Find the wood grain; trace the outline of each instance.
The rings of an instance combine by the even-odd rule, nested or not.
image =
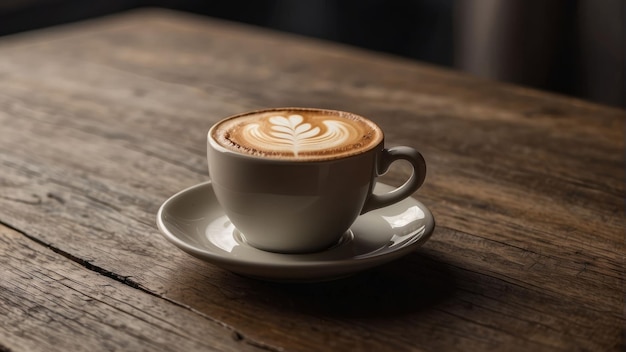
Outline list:
[[[115,274],[97,270],[85,270],[85,265],[79,265],[74,258],[68,258],[13,230],[0,225],[0,261],[3,269],[0,287],[0,312],[3,317],[0,333],[4,349],[11,350],[46,351],[91,351],[96,350],[169,351],[192,350],[254,351],[262,349],[253,346],[254,341],[247,341],[233,328],[189,308],[124,283]]]
[[[0,349],[15,351],[50,350],[50,340],[57,350],[237,350],[246,349],[310,351],[320,350],[529,351],[618,351],[624,348],[624,112],[578,100],[484,80],[397,58],[308,39],[165,11],[145,10],[110,18],[5,38],[0,44],[0,224],[2,260],[0,306]],[[153,220],[160,203],[178,190],[206,180],[205,134],[212,123],[230,114],[269,106],[311,106],[352,111],[371,118],[385,130],[387,145],[412,145],[423,153],[430,169],[426,183],[415,195],[433,211],[439,225],[432,239],[418,252],[396,262],[346,280],[316,285],[278,285],[242,278],[193,258],[171,246],[158,233]],[[398,166],[383,180],[398,185],[406,176],[406,169]]]

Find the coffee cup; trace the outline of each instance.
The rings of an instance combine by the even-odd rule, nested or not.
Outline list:
[[[249,112],[229,117],[215,124],[208,132],[207,153],[209,173],[215,195],[223,210],[246,243],[261,250],[284,253],[309,253],[323,250],[337,243],[360,214],[396,203],[409,196],[421,186],[425,178],[426,166],[423,157],[414,148],[403,146],[385,149],[383,132],[373,121],[349,112],[311,108],[277,108]],[[408,161],[413,169],[412,175],[403,185],[386,194],[379,195],[372,193],[377,177],[385,173],[392,162],[400,159]]]

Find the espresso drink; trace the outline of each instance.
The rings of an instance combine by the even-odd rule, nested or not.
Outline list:
[[[383,131],[372,122],[353,113],[311,108],[291,108],[287,107],[249,112],[224,119],[211,127],[207,140],[207,157],[212,188],[221,208],[239,233],[238,237],[248,245],[263,250],[284,253],[308,253],[326,249],[338,242],[360,214],[394,204],[411,195],[424,181],[426,167],[422,156],[414,148],[399,146],[387,149],[383,145]],[[412,164],[413,173],[403,185],[388,193],[375,195],[373,191],[378,176],[397,160],[405,160]]]
[[[357,154],[372,149],[382,141],[383,134],[379,127],[372,122],[360,116],[344,112],[316,109],[295,109],[286,109],[268,110],[235,116],[225,120],[216,125],[212,132],[212,138],[220,145],[228,150],[257,157],[275,159],[313,161],[330,160]]]

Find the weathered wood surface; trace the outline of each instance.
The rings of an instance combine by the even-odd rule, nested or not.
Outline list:
[[[487,81],[417,63],[317,41],[163,11],[147,10],[76,25],[2,38],[0,46],[0,351],[99,350],[280,350],[569,351],[618,351],[624,348],[624,112],[586,102]],[[423,153],[429,166],[427,182],[415,195],[434,212],[438,226],[431,240],[417,252],[401,260],[345,280],[315,285],[276,285],[240,277],[188,256],[165,241],[155,228],[155,214],[162,201],[179,190],[206,180],[205,134],[211,124],[229,114],[269,106],[312,106],[349,110],[372,118],[384,128],[388,145],[411,144]],[[407,173],[400,166],[385,176],[385,182],[399,184]]]

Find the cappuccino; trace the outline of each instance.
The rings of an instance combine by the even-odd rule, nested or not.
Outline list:
[[[382,142],[383,134],[379,127],[369,120],[351,113],[319,109],[293,108],[268,110],[238,115],[219,122],[211,131],[211,138],[225,149],[238,153],[262,158],[292,160],[313,161],[332,160],[362,153],[373,148]]]
[[[421,154],[412,148],[404,146],[383,148],[383,131],[372,122],[353,113],[310,108],[292,108],[288,107],[255,111],[227,118],[212,126],[207,135],[207,155],[209,174],[216,199],[246,244],[261,250],[285,253],[308,253],[326,249],[338,242],[360,214],[394,204],[409,196],[422,185],[427,168]],[[382,194],[373,193],[377,177],[386,171],[396,160],[405,160],[412,164],[413,173],[403,185],[388,193]]]

